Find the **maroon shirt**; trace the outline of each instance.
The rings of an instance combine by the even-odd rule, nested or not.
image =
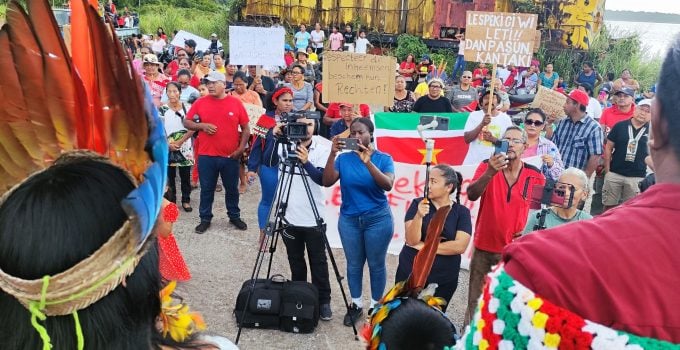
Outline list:
[[[536,293],[559,306],[569,309],[584,318],[616,329],[642,336],[680,343],[680,232],[677,227],[680,219],[680,184],[655,184],[642,194],[594,219],[572,223],[523,237],[503,250],[506,271],[518,281]]]

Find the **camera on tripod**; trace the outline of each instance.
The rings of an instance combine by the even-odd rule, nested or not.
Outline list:
[[[320,118],[320,113],[316,111],[296,111],[294,112],[281,114],[281,119],[284,125],[281,129],[283,131],[279,137],[280,141],[284,141],[287,143],[298,143],[308,137],[307,132],[308,123],[299,122],[296,120],[303,118],[319,120]]]

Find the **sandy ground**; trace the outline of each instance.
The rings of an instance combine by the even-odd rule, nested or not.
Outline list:
[[[240,204],[242,218],[248,225],[248,231],[237,231],[227,220],[223,192],[217,193],[213,210],[214,216],[211,227],[204,235],[194,233],[194,227],[199,223],[198,214],[199,190],[194,190],[192,197],[193,213],[183,212],[174,227],[174,233],[192,275],[192,280],[179,285],[178,292],[185,299],[192,309],[201,312],[208,325],[208,332],[227,337],[234,342],[237,334],[237,327],[233,313],[236,297],[242,283],[250,277],[256,261],[258,235],[256,209],[260,196],[258,181],[241,197]],[[276,330],[244,329],[238,345],[242,349],[361,349],[361,343],[355,339],[351,328],[343,326],[342,321],[346,310],[337,280],[329,262],[331,280],[333,319],[329,321],[321,321],[313,334],[292,334]],[[458,329],[462,323],[467,300],[468,282],[468,273],[463,270],[460,275],[460,282],[447,313]],[[272,274],[281,274],[289,278],[290,274],[284,244],[280,240],[278,250],[273,254]],[[388,255],[388,290],[391,286],[397,265],[397,256]],[[345,276],[345,257],[342,249],[333,249],[333,254],[337,262],[341,275]],[[364,275],[364,297],[367,304],[370,294],[367,266]],[[260,276],[266,276],[266,264]],[[349,293],[345,280],[342,287]]]

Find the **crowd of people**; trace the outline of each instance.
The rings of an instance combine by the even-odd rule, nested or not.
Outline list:
[[[147,87],[164,126],[169,152],[167,175],[163,220],[170,223],[178,217],[174,205],[179,197],[181,210],[192,212],[192,190],[200,190],[197,234],[205,234],[211,227],[215,194],[223,192],[229,221],[238,231],[249,228],[241,217],[239,199],[257,177],[261,184],[261,195],[257,213],[260,238],[253,241],[261,250],[264,232],[286,150],[281,138],[287,114],[295,113],[296,121],[307,126],[306,134],[292,151],[306,172],[293,178],[283,238],[293,280],[309,280],[319,289],[320,319],[330,321],[333,316],[325,239],[325,227],[309,215],[312,204],[324,213],[323,188],[339,183],[342,199],[337,226],[347,262],[346,273],[351,299],[342,323],[348,327],[380,305],[387,286],[409,278],[416,254],[423,248],[429,224],[440,207],[450,207],[428,282],[439,285],[434,295],[444,300],[444,312],[457,289],[462,256],[472,240],[472,255],[465,325],[475,322],[475,315],[483,290],[485,277],[498,262],[505,262],[509,273],[528,287],[541,291],[551,278],[528,269],[538,257],[526,255],[540,251],[548,261],[550,249],[563,249],[548,240],[561,231],[550,229],[576,221],[590,220],[589,228],[605,234],[606,229],[594,227],[599,223],[629,220],[624,213],[637,212],[662,200],[653,196],[639,197],[641,181],[657,166],[659,182],[676,182],[679,172],[677,143],[670,135],[679,129],[672,115],[677,100],[669,78],[676,77],[677,52],[672,50],[663,69],[672,70],[659,83],[665,90],[664,100],[654,103],[648,98],[635,102],[640,86],[626,69],[619,79],[604,82],[591,63],[585,62],[568,95],[564,81],[549,62],[541,72],[537,61],[526,67],[498,67],[497,78],[484,63],[470,72],[457,62],[452,78],[444,78],[427,55],[417,64],[411,54],[395,69],[395,105],[383,109],[392,112],[442,113],[467,112],[463,138],[470,148],[463,164],[477,167],[465,193],[470,201],[480,200],[476,221],[460,200],[464,178],[450,165],[438,164],[430,172],[427,197],[413,198],[404,218],[405,244],[400,252],[396,276],[387,277],[386,253],[394,231],[394,220],[387,197],[395,181],[395,166],[391,155],[374,148],[374,127],[369,106],[343,102],[323,103],[321,74],[323,49],[366,53],[370,46],[365,31],[333,27],[328,39],[318,23],[310,33],[303,24],[295,34],[293,46],[285,48],[286,68],[230,65],[228,54],[217,47],[217,36],[213,34],[211,48],[201,53],[192,39],[168,50],[167,37],[160,27],[153,40],[134,42],[126,47],[135,57],[132,64]],[[539,109],[529,111],[517,127],[507,113],[509,89],[516,89],[528,94],[535,92],[538,85],[567,94],[563,115],[547,115]],[[189,280],[191,275],[169,230],[159,236],[158,254],[154,248],[137,267],[160,281],[149,266],[158,263],[163,280]],[[593,303],[579,315],[646,336],[679,342],[676,323],[661,324],[647,316],[637,321],[627,313],[624,321],[593,311],[606,308]],[[541,211],[533,211],[525,188],[552,186],[567,202],[544,204]],[[115,204],[135,186],[116,168],[84,162],[83,167],[103,167],[101,177],[115,178],[120,187],[99,190],[120,192],[108,199]],[[590,239],[575,225],[564,226],[583,240],[560,239],[587,255],[585,242],[611,243],[602,238]],[[575,283],[551,288],[543,295],[567,308],[574,305],[560,288],[572,290],[582,284]],[[17,195],[0,204],[0,217],[18,217],[10,203],[25,200]],[[565,275],[584,280],[589,268],[584,255],[576,265],[584,273],[573,275],[568,264],[561,269]],[[668,253],[664,266],[673,271],[674,249],[647,241],[649,247]],[[368,264],[371,295],[367,304],[362,294],[364,265]],[[675,217],[677,213],[669,193],[658,210]],[[249,118],[246,105],[260,106],[265,112],[257,118]],[[22,307],[0,291],[0,304],[15,308]],[[308,203],[302,177],[310,178],[313,203]],[[63,167],[54,167],[43,175],[59,177]],[[666,224],[658,224],[657,235],[674,231]],[[652,299],[654,281],[649,280],[643,291]],[[47,180],[40,178],[24,185],[29,190]],[[659,186],[677,195],[677,185],[667,184]],[[17,264],[1,259],[2,272]],[[116,207],[98,200],[90,208]],[[634,245],[622,250],[633,261]],[[632,303],[614,308],[622,312],[632,310]],[[348,139],[356,140],[356,150],[347,150]],[[124,216],[121,208],[117,221],[108,224],[120,226]],[[304,112],[314,110],[322,113],[317,119]],[[173,56],[166,63],[159,58],[169,52]],[[590,214],[583,209],[585,202],[592,202]],[[0,228],[0,241],[9,230],[4,226]],[[158,285],[143,287],[157,294]],[[498,151],[498,144],[507,143],[507,150]],[[637,234],[629,240],[644,241]],[[677,306],[676,297],[665,295]],[[142,283],[131,278],[131,285]],[[445,82],[455,80],[453,88]],[[26,276],[40,277],[31,271]]]

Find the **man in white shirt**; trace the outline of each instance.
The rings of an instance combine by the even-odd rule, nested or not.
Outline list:
[[[466,122],[464,129],[464,138],[469,147],[467,154],[463,163],[465,165],[476,165],[487,159],[493,155],[495,142],[503,135],[506,129],[512,125],[512,120],[508,115],[498,110],[501,100],[500,96],[494,92],[493,98],[491,98],[489,90],[480,99],[480,110],[470,113]],[[492,111],[491,114],[487,114],[490,102]]]
[[[288,202],[285,214],[286,228],[281,235],[285,245],[293,281],[307,281],[307,263],[305,259],[305,248],[309,259],[309,267],[311,271],[312,284],[316,286],[319,292],[320,318],[326,321],[331,320],[332,316],[330,305],[330,284],[326,252],[325,235],[326,225],[316,222],[310,201],[303,183],[303,176],[307,177],[313,201],[321,216],[325,211],[325,200],[322,184],[323,171],[333,144],[328,140],[320,136],[314,135],[315,125],[319,120],[304,118],[297,118],[297,122],[307,124],[307,137],[298,144],[296,155],[306,174],[299,174],[297,167],[290,186]],[[279,144],[279,165],[283,160],[283,148],[287,145]],[[280,126],[273,130],[275,134],[280,134]],[[279,177],[284,176],[281,165],[279,171]]]
[[[578,89],[585,91],[588,95],[589,99],[589,103],[586,107],[586,111],[587,115],[591,117],[598,122],[602,114],[602,107],[598,100],[593,97],[593,90],[592,85],[585,83],[578,85]]]

